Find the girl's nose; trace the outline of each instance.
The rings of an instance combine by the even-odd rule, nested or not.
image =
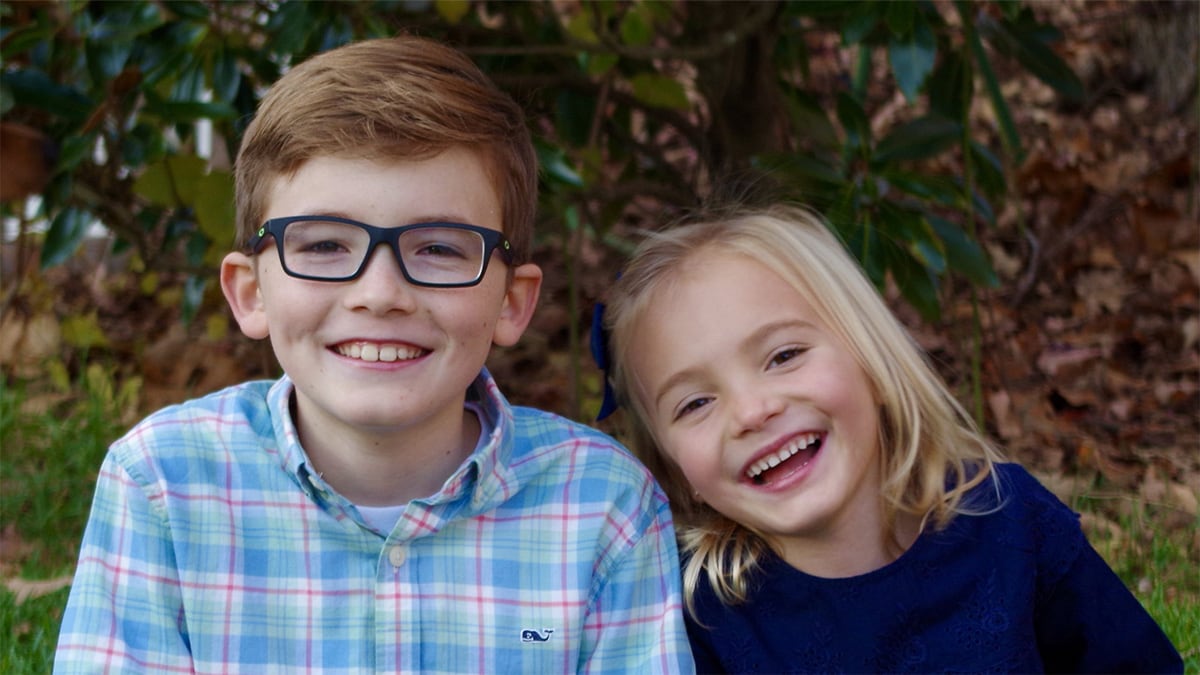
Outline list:
[[[379,246],[369,255],[365,268],[359,277],[350,282],[345,297],[346,302],[351,309],[361,308],[373,312],[382,314],[393,310],[410,311],[414,308],[414,287],[405,279],[395,254],[387,245]]]
[[[760,430],[775,416],[782,412],[784,408],[783,398],[762,387],[752,385],[742,387],[733,394],[732,408],[732,422],[734,434],[739,436]]]

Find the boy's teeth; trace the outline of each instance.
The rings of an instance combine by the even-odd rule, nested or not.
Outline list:
[[[757,483],[761,481],[761,475],[769,469],[777,466],[818,440],[820,436],[814,432],[799,437],[776,452],[761,459],[749,468],[746,472],[746,476]]]
[[[339,345],[336,349],[340,355],[369,362],[392,362],[417,358],[422,352],[417,348],[391,344],[354,343],[347,345]]]

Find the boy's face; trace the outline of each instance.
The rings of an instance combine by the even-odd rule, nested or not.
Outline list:
[[[479,285],[457,288],[420,287],[407,282],[391,249],[385,245],[375,248],[359,278],[338,282],[299,279],[285,274],[273,239],[257,255],[229,254],[222,265],[222,288],[244,333],[253,338],[269,337],[280,365],[296,384],[295,414],[305,445],[362,435],[410,439],[436,438],[462,426],[464,392],[483,366],[492,344],[511,345],[521,336],[536,303],[542,272],[532,263],[516,267],[508,284],[509,268],[495,252]],[[306,162],[294,176],[278,178],[269,194],[266,219],[305,215],[338,216],[385,228],[428,222],[456,222],[502,231],[501,202],[478,154],[455,147],[427,160],[379,161],[321,156]]]

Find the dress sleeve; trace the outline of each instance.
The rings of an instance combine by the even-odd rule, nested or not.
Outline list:
[[[648,522],[642,523],[641,536],[632,542],[629,549],[604,571],[585,621],[586,640],[578,673],[622,673],[689,674],[694,672],[682,611],[679,565],[672,518],[665,499],[660,495],[647,504],[644,514]]]
[[[1029,508],[1035,539],[1038,544],[1038,573],[1035,623],[1039,649],[1047,672],[1180,673],[1183,667],[1180,655],[1158,625],[1087,540],[1080,526],[1078,516],[1029,476],[1030,485],[1025,503]]]
[[[74,579],[61,626],[55,658],[54,673],[132,672],[165,673],[193,671],[188,643],[183,623],[183,610],[171,532],[163,513],[157,485],[140,483],[117,461],[115,445],[102,465]]]

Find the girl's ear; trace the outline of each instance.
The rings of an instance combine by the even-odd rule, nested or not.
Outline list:
[[[512,276],[505,294],[503,305],[494,330],[493,343],[500,346],[512,346],[518,341],[531,320],[540,292],[540,287],[543,276],[541,269],[536,264],[528,263],[519,266],[512,270]]]
[[[221,288],[235,318],[244,334],[253,339],[264,339],[270,334],[265,308],[253,259],[241,252],[233,252],[226,255],[221,264],[220,275]]]

